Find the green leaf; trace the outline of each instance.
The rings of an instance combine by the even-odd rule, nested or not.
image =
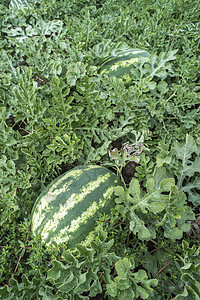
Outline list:
[[[145,289],[140,286],[137,287],[137,292],[140,296],[142,299],[147,299],[149,297],[149,293],[145,291]]]
[[[150,238],[151,234],[147,227],[143,224],[145,224],[143,220],[139,219],[137,215],[132,212],[130,217],[130,221],[129,226],[130,229],[133,233],[134,234],[138,233],[138,238],[142,240],[148,240]]]
[[[97,278],[92,284],[90,288],[90,297],[94,297],[101,293],[102,293],[102,287],[99,280]]]
[[[112,282],[106,285],[107,293],[112,297],[116,297],[117,295],[117,287],[115,282]]]
[[[198,158],[190,165],[187,165],[187,167],[185,167],[184,171],[186,176],[192,177],[195,173],[196,172],[200,173],[200,157],[196,157]]]
[[[63,252],[63,257],[66,262],[69,263],[75,264],[79,262],[78,261],[75,256],[74,256],[70,250],[67,250]]]
[[[132,196],[138,199],[139,201],[140,197],[140,188],[139,181],[136,179],[132,179],[130,183],[129,190]]]
[[[160,184],[160,183],[162,180],[167,178],[166,169],[166,168],[162,166],[163,167],[156,167],[154,168],[153,177],[154,181],[154,185],[156,189],[159,188]]]
[[[164,236],[167,238],[169,238],[173,240],[177,239],[181,239],[183,235],[182,229],[181,231],[178,227],[173,227],[165,225],[163,226],[165,231],[164,234]]]
[[[168,157],[163,157],[160,155],[159,154],[156,158],[156,163],[158,167],[164,166],[163,165],[164,163],[169,164],[171,163],[171,158],[167,156]]]
[[[174,178],[162,178],[166,176],[166,169],[163,167],[157,168],[152,177],[155,173],[156,179],[156,185],[153,177],[148,178],[146,185],[146,191],[142,190],[138,180],[132,177],[129,188],[125,191],[119,188],[117,192],[118,196],[116,203],[125,203],[126,209],[121,205],[116,206],[116,209],[120,212],[123,217],[127,216],[129,221],[129,228],[134,234],[138,234],[138,238],[142,240],[148,240],[151,236],[155,239],[157,227],[162,226],[164,230],[164,234],[166,238],[175,239],[182,239],[183,233],[189,230],[187,220],[194,220],[195,216],[191,208],[187,206],[185,194],[176,187]],[[151,228],[148,228],[147,222],[149,217],[151,221]],[[149,214],[152,213],[158,217]],[[148,217],[143,217],[148,214]]]
[[[66,280],[65,276],[61,276],[60,281],[61,279],[62,283],[57,285],[57,287],[61,292],[68,293],[74,289],[74,288],[77,284],[77,279],[72,272]]]
[[[191,201],[194,206],[198,206],[200,203],[200,196],[198,192],[200,185],[200,179],[199,177],[195,177],[195,179],[193,181],[186,184],[182,187],[182,190],[186,193],[188,194],[188,200]]]
[[[18,293],[19,292],[23,290],[24,286],[24,284],[22,283],[18,283],[18,282],[15,278],[11,278],[9,282],[10,286],[12,286],[12,289],[16,292]]]
[[[147,251],[144,256],[145,262],[144,264],[146,269],[149,270],[147,271],[153,275],[151,276],[155,276],[157,274],[158,270],[157,261],[154,255],[152,255]]]
[[[174,148],[176,152],[176,157],[181,160],[183,161],[183,165],[184,167],[188,159],[190,159],[193,152],[197,153],[197,147],[195,141],[193,137],[187,134],[185,143],[179,144],[181,143],[175,142],[174,144]]]
[[[47,279],[52,280],[50,279],[54,280],[58,280],[56,279],[60,278],[61,273],[61,269],[63,269],[64,265],[60,262],[55,260],[51,263],[53,263],[53,268],[48,271]]]
[[[152,81],[150,82],[149,82],[148,86],[150,90],[154,90],[156,87],[156,82]]]
[[[128,297],[137,297],[139,296],[143,298],[141,299],[147,299],[149,295],[149,294],[152,290],[151,286],[155,286],[157,285],[157,281],[156,279],[148,280],[148,277],[145,271],[141,269],[137,272],[134,273],[132,270],[135,266],[134,261],[130,259],[125,257],[117,262],[115,264],[116,271],[118,276],[115,277],[113,281],[106,286],[108,294],[113,297],[118,297],[118,299],[128,299]]]
[[[116,262],[115,266],[117,273],[120,277],[126,277],[130,268],[134,268],[134,265],[131,265],[129,260],[127,259],[129,258],[122,258],[124,259],[117,261],[119,262]]]
[[[193,137],[187,134],[185,142],[181,143],[175,142],[174,146],[176,158],[181,161],[181,166],[178,170],[177,173],[179,176],[178,180],[178,184],[177,184],[179,188],[182,188],[183,182],[186,176],[192,177],[196,172],[200,173],[200,157],[198,156],[193,160],[192,157],[193,153],[195,153],[199,155],[199,151],[196,143]]]
[[[130,283],[128,279],[129,278],[125,278],[118,276],[116,277],[115,278],[115,282],[117,286],[117,288],[121,291],[128,289],[130,287]]]
[[[172,180],[168,179],[164,182],[163,180],[161,183],[160,189],[161,191],[154,189],[154,180],[155,179],[151,178],[147,180],[147,193],[144,197],[140,197],[140,187],[139,183],[136,179],[132,179],[130,184],[129,191],[133,198],[132,198],[131,202],[133,202],[133,205],[131,209],[132,211],[136,210],[140,210],[144,213],[147,213],[147,211],[150,211],[156,214],[162,211],[165,207],[165,201],[164,203],[165,196],[164,196],[160,193],[164,191],[168,191],[168,190],[172,183]]]
[[[12,289],[7,286],[9,285],[5,285],[2,287],[0,287],[0,298],[3,299],[12,299],[8,296],[10,296],[10,290]]]
[[[175,55],[176,54],[178,50],[174,50],[172,51],[171,51],[166,54],[167,53],[162,53],[157,57],[156,55],[152,55],[149,60],[149,64],[151,65],[151,72],[149,76],[151,78],[155,76],[156,76],[162,79],[160,80],[164,80],[167,76],[168,73],[167,73],[166,69],[170,69],[170,64],[169,66],[168,62],[175,59],[176,58]]]
[[[199,299],[199,295],[195,293],[195,292],[190,286],[186,284],[184,287],[184,291],[180,294],[175,297],[174,300],[197,300]]]

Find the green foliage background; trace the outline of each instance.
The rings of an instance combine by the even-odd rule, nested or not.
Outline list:
[[[200,9],[198,0],[117,1],[111,0],[93,1],[43,0],[27,1],[17,7],[12,7],[10,1],[3,0],[0,5],[0,276],[0,299],[95,299],[96,295],[113,299],[141,299],[200,299],[199,227],[200,185],[200,125],[200,70],[199,55]],[[108,150],[126,142],[145,145],[143,151],[132,175],[133,178],[126,190],[117,190],[116,209],[110,216],[101,216],[98,221],[102,227],[90,249],[79,248],[72,254],[64,245],[60,248],[46,249],[29,232],[30,213],[34,201],[46,185],[60,174],[78,164],[93,163],[114,167],[114,162],[109,161]],[[151,54],[149,64],[136,65],[132,71],[133,83],[128,89],[115,78],[97,76],[98,65],[110,55],[127,48],[138,48],[146,50]]]

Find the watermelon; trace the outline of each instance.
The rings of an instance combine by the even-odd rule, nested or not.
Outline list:
[[[9,6],[10,8],[19,9],[24,7],[28,7],[29,5],[29,1],[25,0],[11,0]]]
[[[96,227],[96,222],[95,220],[99,213],[109,213],[115,204],[114,197],[115,199],[114,193],[115,187],[122,184],[121,180],[111,171],[104,167],[93,165],[87,166],[79,166],[72,169],[61,175],[50,183],[39,196],[33,206],[31,217],[31,229],[34,236],[40,236],[43,242],[47,245],[49,245],[53,242],[59,244],[67,242],[67,244],[70,248],[74,248],[77,243],[88,240]]]
[[[109,76],[114,76],[125,83],[125,85],[130,85],[132,80],[132,77],[131,70],[134,66],[135,63],[140,62],[141,62],[142,59],[147,60],[150,55],[147,51],[138,49],[131,49],[124,51],[120,52],[115,55],[109,57],[102,62],[99,69],[98,68],[98,73],[102,75],[105,74]]]

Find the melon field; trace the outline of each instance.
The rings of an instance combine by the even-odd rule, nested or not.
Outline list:
[[[1,0],[0,5],[0,299],[27,300],[35,299],[48,300],[142,300],[200,300],[200,67],[200,9],[199,0],[36,0]]]

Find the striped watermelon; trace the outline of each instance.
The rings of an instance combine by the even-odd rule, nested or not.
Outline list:
[[[48,245],[55,241],[58,244],[65,242],[68,242],[68,246],[72,248],[78,243],[87,239],[95,228],[95,219],[99,213],[109,213],[111,209],[115,205],[114,198],[114,192],[115,186],[122,184],[119,178],[112,172],[106,168],[94,165],[87,166],[78,166],[56,178],[53,182],[48,185],[37,199],[32,209],[31,220],[32,224],[31,227],[33,235],[40,235],[43,241]]]
[[[142,58],[143,59],[147,60],[150,55],[147,51],[138,49],[132,49],[120,52],[115,55],[109,57],[103,61],[98,71],[98,73],[102,75],[105,74],[109,76],[114,76],[123,81],[126,85],[130,85],[132,80],[131,70],[136,62],[140,62]]]
[[[23,7],[28,7],[29,5],[29,1],[25,0],[11,0],[10,3],[9,7],[11,8],[18,9],[22,8]]]

